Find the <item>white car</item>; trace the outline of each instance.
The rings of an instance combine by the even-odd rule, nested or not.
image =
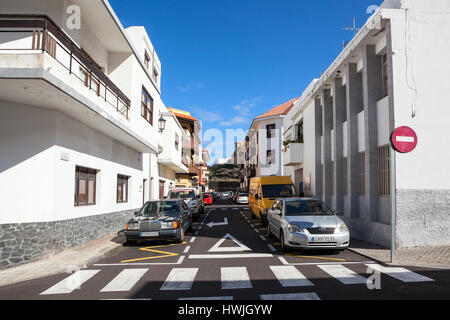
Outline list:
[[[320,200],[312,198],[286,198],[275,200],[272,206],[268,211],[268,217],[267,236],[276,236],[280,241],[283,252],[290,248],[307,249],[323,249],[344,250],[349,247],[350,237],[349,230],[345,223],[334,212],[328,208],[324,202]]]
[[[238,192],[236,196],[236,204],[248,204],[248,193],[244,192]]]

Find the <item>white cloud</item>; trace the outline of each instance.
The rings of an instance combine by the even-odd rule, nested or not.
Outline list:
[[[191,82],[184,85],[175,87],[180,91],[183,92],[186,92],[195,89],[200,89],[204,88],[204,86],[202,82]]]
[[[223,121],[219,123],[219,125],[224,126],[231,126],[232,124],[236,124],[245,123],[249,121],[249,119],[245,117],[235,116],[237,117],[234,117],[228,121]]]
[[[223,116],[218,113],[209,111],[199,107],[195,106],[190,108],[193,112],[197,118],[205,122],[216,122],[224,119]]]

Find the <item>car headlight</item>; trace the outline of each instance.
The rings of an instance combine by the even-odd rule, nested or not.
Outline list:
[[[346,224],[344,223],[345,224],[341,224],[338,229],[340,233],[341,232],[348,232],[349,230]]]
[[[296,225],[289,224],[288,227],[289,232],[304,232],[304,230],[300,227]]]
[[[165,222],[161,223],[161,228],[164,229],[177,229],[178,227],[178,221],[173,221],[175,222]]]
[[[137,222],[130,222],[132,223],[128,223],[126,227],[126,230],[139,230],[139,223]]]

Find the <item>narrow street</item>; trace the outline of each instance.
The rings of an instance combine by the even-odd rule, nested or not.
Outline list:
[[[289,300],[312,299],[437,299],[450,297],[450,271],[412,267],[386,267],[348,250],[343,252],[317,251],[282,253],[277,240],[266,238],[266,229],[250,217],[247,206],[236,205],[226,198],[206,208],[206,214],[195,224],[192,234],[188,234],[183,244],[168,242],[147,242],[118,248],[103,259],[86,268],[70,274],[61,274],[0,288],[0,299],[68,299],[150,299],[154,300],[199,299],[235,300],[252,299]],[[373,270],[380,271],[379,283],[372,289],[368,288],[367,279],[376,277]]]

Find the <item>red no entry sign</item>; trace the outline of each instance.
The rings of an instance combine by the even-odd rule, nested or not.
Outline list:
[[[417,136],[413,129],[407,126],[403,126],[396,128],[393,132],[391,136],[391,144],[395,150],[401,153],[407,153],[413,151],[417,145]]]

